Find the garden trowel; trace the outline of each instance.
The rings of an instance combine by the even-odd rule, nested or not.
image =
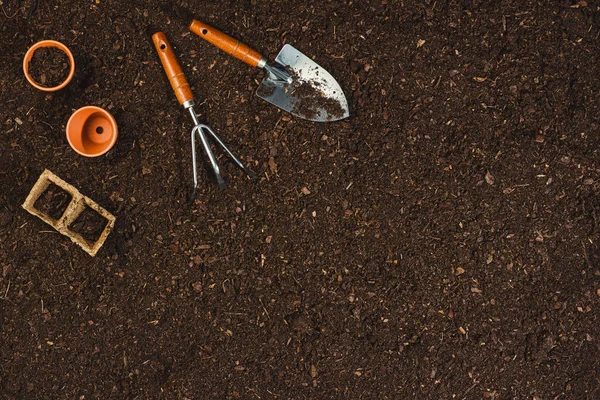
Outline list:
[[[252,66],[264,69],[266,73],[256,93],[261,98],[299,117],[313,121],[322,122],[327,122],[339,120],[350,116],[346,98],[338,82],[323,68],[289,44],[284,45],[273,63],[269,63],[266,58],[248,46],[210,26],[194,19],[189,26],[190,31],[226,52]]]

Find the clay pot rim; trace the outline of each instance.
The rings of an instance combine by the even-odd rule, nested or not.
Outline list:
[[[114,117],[109,112],[102,108],[95,106],[85,106],[78,109],[72,114],[67,123],[66,128],[66,136],[69,144],[74,151],[83,156],[88,157],[97,157],[102,155],[106,153],[113,147],[116,142],[118,134],[118,126]],[[106,149],[99,153],[95,154],[91,154],[82,152],[77,149],[72,142],[69,134],[72,130],[71,124],[76,115],[81,112],[87,111],[88,110],[92,111],[90,115],[96,112],[103,114],[109,121],[113,128],[113,134],[111,140],[107,145]]]
[[[28,49],[24,57],[23,64],[23,70],[26,78],[30,84],[41,91],[50,92],[58,91],[66,86],[70,82],[74,75],[75,69],[75,60],[69,48],[60,42],[52,40],[44,40],[36,43]],[[69,59],[70,67],[69,75],[67,77],[61,84],[53,87],[44,87],[37,83],[29,73],[29,64],[36,50],[45,47],[52,47],[57,48],[65,53]]]

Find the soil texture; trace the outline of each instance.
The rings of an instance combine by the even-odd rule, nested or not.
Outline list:
[[[54,47],[41,47],[34,52],[29,65],[29,73],[34,80],[41,86],[48,87],[55,87],[63,83],[68,77],[70,69],[70,65],[68,57],[62,50]]]
[[[99,238],[107,224],[107,220],[90,207],[86,207],[78,217],[73,221],[69,227],[69,229],[81,235],[86,240],[92,244],[94,244]]]
[[[293,113],[310,119],[318,116],[321,110],[325,111],[329,117],[334,119],[342,117],[344,114],[344,110],[338,100],[334,98],[327,97],[316,82],[308,81],[300,81],[292,90],[291,95],[297,99],[297,102],[292,110]]]
[[[66,210],[73,197],[67,192],[52,182],[34,203],[34,208],[56,220],[60,219]]]
[[[372,1],[163,0],[0,1],[0,381],[0,399],[599,399],[600,393],[600,158],[599,1],[376,0]],[[192,16],[249,44],[270,59],[288,42],[332,74],[348,97],[351,117],[335,123],[313,123],[282,111],[254,95],[264,71],[249,67],[187,31]],[[116,226],[95,258],[20,207],[46,167],[116,216]],[[192,183],[189,116],[176,100],[151,41],[149,27],[167,34],[196,97],[196,112],[260,178],[251,180],[216,146],[215,153],[229,187],[221,192],[199,147],[200,181],[193,204],[187,202]],[[68,44],[77,66],[73,80],[62,91],[47,93],[34,89],[23,76],[22,61],[28,47],[45,38]],[[69,148],[64,128],[73,111],[88,104],[106,108],[117,120],[120,135],[115,146],[102,157],[84,158]]]

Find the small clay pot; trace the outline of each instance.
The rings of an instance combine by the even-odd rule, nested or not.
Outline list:
[[[96,157],[104,154],[110,150],[114,145],[117,139],[118,131],[117,123],[112,115],[104,109],[94,106],[86,106],[75,111],[67,122],[66,131],[67,140],[72,148],[81,155],[88,157]]]
[[[63,44],[57,41],[51,40],[45,40],[35,43],[26,53],[23,62],[23,70],[26,78],[31,85],[40,90],[48,92],[58,91],[66,86],[71,80],[74,75],[75,67],[75,63],[74,58],[70,50]],[[35,81],[29,72],[29,64],[36,50],[43,47],[54,47],[64,52],[68,58],[70,66],[70,70],[66,79],[59,86],[49,87],[42,86]]]

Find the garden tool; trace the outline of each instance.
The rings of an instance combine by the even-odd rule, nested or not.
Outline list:
[[[197,134],[208,156],[220,188],[223,189],[226,185],[221,175],[219,166],[207,138],[207,134],[211,136],[229,155],[239,167],[245,171],[253,180],[257,176],[245,166],[228,148],[224,143],[210,127],[200,122],[194,108],[194,97],[190,87],[180,66],[173,50],[164,33],[158,32],[151,36],[166,74],[174,91],[178,101],[190,113],[194,123],[194,126],[191,132],[192,156],[194,186],[191,197],[193,200],[198,181],[197,170],[195,138]]]
[[[313,121],[324,122],[336,121],[349,116],[349,110],[346,98],[338,82],[323,68],[289,44],[284,45],[272,64],[259,53],[248,46],[220,31],[204,23],[194,19],[189,26],[189,30],[215,46],[253,67],[264,69],[266,73],[256,92],[257,96],[299,117]]]

